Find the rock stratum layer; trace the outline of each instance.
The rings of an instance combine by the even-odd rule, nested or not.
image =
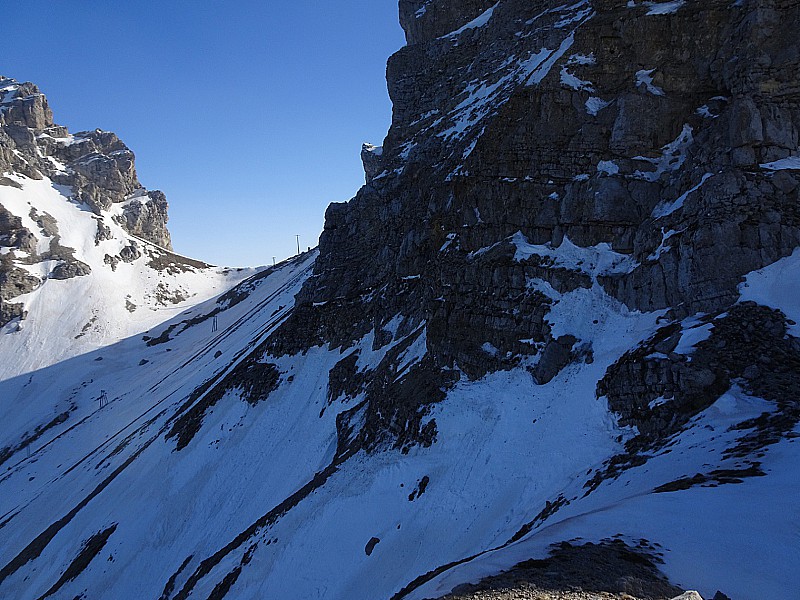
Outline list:
[[[787,23],[798,23],[797,3],[744,4],[732,8],[728,2],[629,5],[611,2],[556,5],[506,0],[500,3],[402,2],[400,15],[411,44],[391,58],[387,74],[394,107],[393,125],[363,189],[353,201],[329,207],[313,286],[306,286],[303,299],[313,302],[369,296],[366,292],[386,287],[385,298],[409,298],[396,308],[448,333],[434,353],[445,361],[486,363],[479,346],[487,340],[503,352],[521,350],[506,337],[524,333],[547,340],[540,323],[529,322],[536,310],[509,322],[512,297],[531,295],[525,279],[546,277],[557,290],[600,284],[607,293],[637,311],[672,309],[677,317],[716,310],[734,303],[742,276],[791,254],[800,243],[797,169],[791,169],[798,145],[798,49]],[[589,254],[606,243],[614,262],[570,268],[556,253],[573,245]],[[471,27],[464,23],[485,8],[492,12],[485,24]],[[530,244],[529,256],[520,259],[520,244]],[[384,318],[394,316],[393,309],[383,306]],[[332,322],[360,323],[357,317]]]
[[[741,600],[791,596],[800,564],[796,499],[800,401],[800,158],[799,3],[782,0],[619,2],[401,0],[400,17],[409,44],[390,58],[386,77],[395,112],[384,145],[362,148],[367,183],[350,202],[329,206],[319,249],[261,273],[136,338],[5,380],[3,459],[0,532],[9,541],[0,552],[0,592],[18,597],[289,598],[672,598],[685,589]],[[34,99],[14,114],[43,112],[36,126],[47,124],[45,105]],[[24,419],[12,410],[24,401],[31,408]],[[11,179],[27,187],[34,172]]]

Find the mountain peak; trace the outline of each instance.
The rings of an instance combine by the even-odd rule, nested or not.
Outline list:
[[[164,308],[187,303],[240,276],[173,254],[168,226],[168,204],[163,192],[146,190],[137,179],[134,153],[112,132],[98,129],[71,134],[66,127],[55,124],[47,99],[35,84],[4,77],[0,78],[0,330],[26,337],[40,327],[50,328],[38,310],[69,288],[86,297],[53,330],[62,332],[68,340],[75,336],[77,346],[116,336],[118,331],[138,331],[165,317],[159,316]],[[117,323],[109,330],[89,325],[99,321],[101,313]],[[54,349],[50,358],[61,354]]]
[[[69,188],[71,199],[85,205],[98,216],[110,212],[115,207],[123,207],[122,224],[129,232],[166,249],[171,250],[171,241],[167,226],[167,204],[164,195],[154,191],[147,202],[142,199],[144,190],[136,175],[134,154],[114,133],[98,129],[71,134],[66,127],[54,123],[53,114],[46,97],[33,82],[20,83],[14,79],[3,76],[0,80],[0,173],[15,174],[34,180],[49,179],[55,183]],[[135,194],[138,202],[130,202]]]

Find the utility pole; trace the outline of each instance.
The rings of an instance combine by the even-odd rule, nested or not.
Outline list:
[[[276,265],[276,258],[277,257],[273,256],[273,267],[277,266]]]
[[[297,245],[297,253],[299,256],[300,252],[299,235],[296,235]]]

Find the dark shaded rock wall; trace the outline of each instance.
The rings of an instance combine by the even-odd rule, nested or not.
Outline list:
[[[604,243],[634,260],[631,272],[598,274],[607,291],[632,308],[647,310],[675,307],[683,314],[719,309],[734,300],[741,275],[788,255],[800,242],[797,171],[770,172],[758,165],[797,153],[800,98],[797,79],[800,61],[791,23],[800,24],[800,8],[794,2],[688,2],[672,14],[648,15],[648,6],[628,7],[624,2],[598,1],[560,10],[558,2],[501,1],[487,24],[453,36],[437,37],[464,25],[494,2],[401,2],[401,18],[411,43],[389,59],[388,80],[395,115],[380,158],[382,168],[350,202],[329,207],[315,277],[300,297],[308,334],[340,343],[399,313],[429,323],[431,349],[443,362],[486,362],[470,345],[479,340],[516,353],[507,331],[547,341],[547,329],[526,280],[532,275],[502,252],[475,262],[470,253],[502,242],[520,230],[531,243],[560,247],[565,237],[582,248]],[[512,322],[502,322],[515,301],[533,304]],[[382,309],[352,310],[378,295]],[[541,68],[532,69],[541,55],[548,56]],[[572,285],[588,285],[574,273]],[[321,303],[339,303],[341,312]],[[670,209],[683,196],[682,207]],[[341,322],[353,323],[345,333]]]
[[[427,351],[441,368],[457,368],[471,378],[534,360],[533,376],[543,384],[570,361],[591,359],[576,339],[553,339],[547,319],[550,302],[539,286],[544,281],[559,293],[600,284],[608,294],[635,310],[671,309],[671,319],[724,309],[738,298],[736,288],[743,275],[788,255],[800,244],[800,173],[795,170],[772,171],[760,165],[798,154],[800,121],[800,53],[794,32],[800,21],[800,3],[781,0],[687,2],[663,15],[650,4],[600,0],[566,6],[556,2],[517,0],[455,2],[443,0],[402,0],[399,13],[409,44],[389,59],[387,81],[394,107],[392,124],[380,152],[367,151],[367,183],[350,202],[329,206],[314,276],[303,289],[294,315],[272,342],[272,352],[295,352],[315,343],[341,347],[373,330],[384,345],[425,323]],[[516,259],[516,239],[556,253],[566,244],[614,251],[627,266],[593,270],[537,256]],[[464,27],[494,6],[491,16],[482,26]],[[384,328],[399,314],[404,330],[387,333]]]

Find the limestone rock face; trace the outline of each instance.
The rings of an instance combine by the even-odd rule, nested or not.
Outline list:
[[[71,135],[65,127],[53,124],[53,115],[46,98],[33,83],[19,83],[12,79],[0,77],[0,172],[17,173],[33,179],[40,179],[45,175],[58,184],[71,187],[74,199],[87,205],[95,214],[100,215],[117,205],[124,204],[121,224],[131,233],[169,250],[171,243],[167,226],[167,203],[163,193],[144,190],[137,177],[134,154],[114,133],[100,130],[82,132]]]
[[[43,129],[53,125],[53,115],[46,98],[39,90],[37,86],[31,83],[16,84],[13,80],[0,77],[0,99],[3,109],[0,113],[0,123],[4,126],[16,126],[34,129]]]
[[[365,144],[362,146],[361,157],[367,182],[383,171],[382,166],[382,147],[377,147],[371,144]]]
[[[168,249],[172,248],[170,235],[167,225],[168,217],[167,213],[168,205],[165,195],[159,191],[150,191],[142,196],[134,197],[125,207],[123,213],[124,220],[122,224],[130,232],[140,237],[153,242],[162,247]]]
[[[404,30],[409,44],[416,44],[432,40],[455,30],[473,20],[496,3],[492,0],[465,0],[461,2],[454,2],[447,0],[400,0],[400,23]]]
[[[528,364],[536,380],[549,381],[570,362],[591,360],[591,350],[574,339],[554,335],[549,317],[555,294],[597,286],[633,311],[669,310],[671,319],[723,310],[736,301],[742,276],[791,254],[800,244],[800,170],[768,168],[769,163],[798,155],[800,51],[792,29],[779,24],[800,23],[800,6],[787,0],[756,0],[734,4],[720,0],[654,6],[613,0],[567,5],[556,2],[502,1],[400,0],[400,16],[409,44],[390,58],[386,74],[393,105],[393,122],[379,155],[365,149],[366,184],[350,202],[329,206],[314,277],[301,290],[298,309],[273,342],[275,351],[293,351],[319,343],[344,346],[371,331],[383,342],[387,325],[400,317],[406,332],[425,325],[427,352],[441,369],[456,368],[473,379],[495,370]]]
[[[134,154],[114,133],[100,130],[72,134],[64,127],[54,124],[53,115],[46,98],[35,85],[0,77],[0,186],[22,190],[26,180],[44,180],[61,191],[64,201],[82,205],[94,213],[97,227],[93,242],[97,246],[108,242],[114,253],[105,264],[113,271],[119,261],[132,262],[143,254],[135,245],[128,244],[120,251],[110,225],[116,223],[122,230],[117,229],[117,237],[135,236],[159,247],[152,250],[157,254],[171,250],[171,239],[167,228],[168,206],[163,192],[144,190],[137,177]],[[75,257],[75,249],[63,244],[58,222],[50,214],[37,212],[35,207],[26,215],[27,207],[14,213],[0,202],[0,327],[26,316],[23,304],[12,300],[38,288],[47,279],[62,280],[89,275],[93,267]]]

